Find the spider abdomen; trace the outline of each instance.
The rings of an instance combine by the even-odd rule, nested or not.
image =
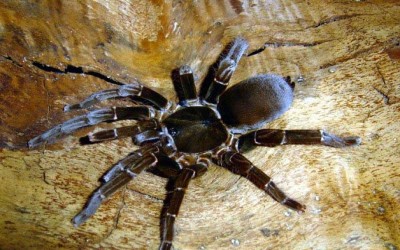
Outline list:
[[[293,87],[288,80],[279,75],[269,74],[259,75],[240,82],[227,90],[221,96],[217,108],[221,115],[223,122],[229,126],[232,132],[244,132],[248,130],[259,128],[265,124],[279,117],[290,108],[293,100]]]
[[[217,147],[226,141],[228,137],[228,133],[226,128],[213,110],[207,107],[186,107],[177,111],[169,116],[164,120],[162,122],[167,128],[169,134],[171,135],[178,150],[182,152],[193,153],[197,153],[207,151]]]

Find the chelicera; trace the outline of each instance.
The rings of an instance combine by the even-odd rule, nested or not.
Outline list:
[[[174,84],[179,101],[176,103],[169,101],[161,95],[138,82],[123,85],[116,89],[105,90],[93,94],[80,103],[66,106],[64,111],[69,111],[88,108],[95,104],[108,99],[130,98],[134,100],[133,104],[143,104],[126,107],[115,107],[98,109],[67,121],[28,141],[29,147],[35,147],[54,140],[63,135],[69,134],[81,128],[95,125],[102,122],[110,122],[122,120],[135,120],[134,125],[91,133],[86,138],[87,142],[94,143],[126,137],[132,137],[134,142],[139,148],[115,164],[102,176],[100,187],[94,191],[82,210],[71,220],[75,226],[79,226],[95,213],[97,209],[104,200],[145,170],[152,169],[164,176],[172,179],[175,183],[170,202],[161,221],[161,240],[160,249],[171,249],[174,235],[174,225],[185,192],[191,179],[201,176],[212,163],[225,168],[236,174],[243,176],[278,202],[294,210],[301,212],[305,210],[305,206],[285,195],[265,173],[251,163],[242,153],[257,146],[265,146],[270,147],[287,144],[319,144],[335,147],[359,145],[361,141],[359,137],[354,136],[342,138],[321,130],[294,130],[260,129],[267,123],[279,117],[290,108],[293,98],[294,83],[287,77],[271,74],[258,75],[240,82],[226,90],[228,83],[248,45],[244,38],[236,38],[230,45],[218,63],[211,81],[205,81],[203,94],[197,95],[192,69],[188,66],[184,66],[179,69],[179,80]]]

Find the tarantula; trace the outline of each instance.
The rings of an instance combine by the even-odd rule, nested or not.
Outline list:
[[[272,74],[258,75],[240,82],[226,90],[228,83],[248,45],[247,41],[242,38],[236,38],[227,48],[226,52],[216,64],[211,80],[203,83],[204,93],[197,95],[192,70],[189,66],[182,66],[179,70],[179,81],[174,84],[179,101],[175,104],[156,92],[138,82],[95,93],[80,103],[65,106],[64,111],[84,109],[104,100],[128,97],[144,105],[140,106],[101,108],[67,121],[30,140],[27,145],[31,148],[54,140],[63,135],[69,134],[81,128],[104,122],[110,122],[122,120],[136,120],[135,125],[115,128],[111,130],[104,130],[87,135],[86,140],[90,143],[94,143],[126,137],[132,137],[134,144],[140,147],[111,167],[102,177],[100,187],[94,191],[80,213],[75,216],[72,221],[75,226],[79,226],[94,214],[104,200],[143,171],[152,168],[164,176],[173,179],[175,183],[170,202],[161,220],[161,240],[160,249],[171,249],[174,235],[174,225],[185,192],[191,179],[201,176],[211,163],[224,167],[234,173],[246,178],[281,204],[300,212],[305,211],[305,206],[287,196],[272,182],[271,178],[245,158],[241,153],[256,146],[266,146],[270,147],[287,144],[319,144],[335,147],[342,147],[361,144],[360,138],[355,136],[341,138],[321,130],[294,130],[260,129],[267,123],[280,117],[292,105],[294,85],[290,78]]]

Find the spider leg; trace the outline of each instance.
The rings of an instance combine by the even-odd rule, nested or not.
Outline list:
[[[251,181],[254,185],[263,190],[276,201],[290,208],[303,213],[306,207],[303,205],[285,195],[274,183],[271,178],[254,165],[247,159],[241,154],[231,151],[221,151],[217,156],[217,164],[228,169],[229,170],[234,173],[242,176]]]
[[[159,127],[158,121],[152,119],[150,120],[137,121],[136,125],[131,126],[127,126],[116,128],[109,130],[104,130],[97,132],[93,133],[89,133],[86,137],[82,138],[82,141],[92,143],[96,143],[111,140],[119,139],[127,137],[135,136],[145,131],[152,130],[157,130]]]
[[[69,134],[81,128],[90,126],[98,124],[102,122],[124,120],[130,119],[137,120],[152,118],[154,115],[154,111],[151,107],[141,106],[135,107],[119,107],[105,108],[92,111],[84,115],[73,118],[59,125],[32,139],[28,143],[28,147],[31,148],[35,147],[44,143],[55,139],[60,136],[64,135]]]
[[[225,56],[221,61],[218,66],[214,80],[211,83],[205,96],[205,101],[214,104],[218,103],[219,96],[224,92],[228,85],[230,79],[233,74],[240,59],[245,51],[248,47],[247,41],[239,37],[234,40],[229,50]]]
[[[262,129],[240,136],[238,142],[238,147],[241,151],[245,151],[256,145],[273,147],[275,146],[289,144],[319,144],[338,148],[342,147],[360,145],[361,141],[361,138],[356,136],[345,137],[341,137],[328,133],[323,130],[289,130],[267,129]]]
[[[158,151],[158,148],[154,147],[151,148],[141,149],[129,155],[112,167],[102,178],[103,182],[100,187],[93,192],[84,207],[72,220],[75,227],[78,227],[94,214],[105,199],[110,196],[127,183],[139,174],[145,169],[155,165],[157,163],[157,159],[152,151]]]
[[[171,198],[169,206],[166,211],[165,215],[162,219],[161,228],[161,242],[159,250],[168,250],[172,248],[172,243],[174,236],[174,228],[175,220],[177,216],[186,190],[188,186],[191,179],[199,176],[203,174],[207,170],[207,166],[204,164],[198,164],[183,168],[178,175],[175,181],[174,188]]]
[[[174,82],[175,91],[176,91],[179,100],[179,104],[186,106],[188,102],[194,101],[197,100],[197,96],[196,89],[194,82],[194,78],[192,69],[187,65],[185,65],[179,68],[179,80],[175,81]]]
[[[157,109],[166,109],[169,104],[168,100],[160,94],[155,91],[151,90],[150,88],[146,87],[139,83],[129,84],[123,85],[116,89],[110,89],[97,92],[91,95],[86,99],[79,103],[65,106],[63,111],[67,112],[73,110],[81,109],[85,109],[95,104],[105,100],[118,98],[129,97],[138,97],[143,99],[149,102]]]

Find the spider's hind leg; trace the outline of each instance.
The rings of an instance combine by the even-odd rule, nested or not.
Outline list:
[[[92,193],[92,194],[82,210],[73,218],[72,223],[77,227],[83,223],[94,214],[106,198],[110,196],[127,183],[139,174],[145,169],[155,165],[157,163],[157,159],[154,153],[158,152],[158,147],[151,147],[149,148],[142,148],[129,155],[120,161],[109,170],[102,178],[102,185]]]
[[[236,174],[240,175],[251,181],[254,185],[263,190],[276,201],[290,208],[303,213],[306,207],[303,205],[285,195],[274,183],[271,178],[254,165],[247,159],[241,154],[231,151],[221,151],[217,156],[216,163],[221,166],[226,168],[232,172]]]
[[[361,138],[356,136],[342,137],[337,136],[333,134],[328,133],[323,130],[290,130],[268,129],[262,129],[260,130],[254,131],[244,135],[240,136],[238,142],[238,146],[237,146],[240,151],[245,151],[250,148],[256,146],[265,146],[272,147],[280,145],[291,144],[301,144],[310,145],[317,144],[334,147],[340,148],[341,147],[361,145]]]
[[[174,236],[174,230],[175,232],[174,224],[184,197],[185,192],[189,184],[190,180],[196,177],[200,176],[206,172],[207,168],[205,164],[201,163],[185,167],[177,173],[172,194],[171,193],[170,198],[169,205],[165,208],[165,212],[161,221],[161,242],[159,250],[168,250],[172,248],[172,243]]]

